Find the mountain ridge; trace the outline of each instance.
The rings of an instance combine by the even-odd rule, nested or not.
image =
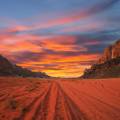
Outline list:
[[[34,77],[47,78],[51,76],[49,76],[45,73],[41,72],[34,72],[30,70],[26,69],[28,68],[23,68],[17,65],[12,63],[6,58],[1,55],[0,56],[0,76],[14,76],[29,77]]]

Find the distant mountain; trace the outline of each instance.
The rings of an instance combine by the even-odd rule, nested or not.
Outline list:
[[[43,78],[47,78],[50,77],[46,74],[41,72],[32,72],[32,71],[25,68],[23,68],[14,64],[13,64],[6,58],[1,55],[0,56],[0,76],[14,76],[29,77],[36,77]]]
[[[115,44],[108,46],[110,47],[105,48],[105,49],[102,56],[95,65],[92,65],[90,69],[86,69],[82,77],[83,78],[101,78],[116,77],[120,77],[120,40],[118,40]]]

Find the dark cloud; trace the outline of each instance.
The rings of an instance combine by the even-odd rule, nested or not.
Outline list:
[[[103,2],[99,3],[98,3],[90,8],[91,9],[86,10],[86,13],[90,15],[102,12],[110,8],[116,3],[120,0],[104,0]]]
[[[14,59],[12,61],[16,63],[18,63],[30,61],[36,61],[42,59],[40,60],[44,59],[44,54],[42,53],[38,53],[27,51],[23,51],[25,52],[16,52],[14,56]]]

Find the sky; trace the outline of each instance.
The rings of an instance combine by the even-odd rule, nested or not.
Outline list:
[[[56,77],[77,77],[81,76],[86,68],[88,68],[98,60],[102,54],[104,48],[115,41],[120,38],[120,0],[18,0],[0,0],[0,54],[5,56],[13,63],[29,69],[33,71],[39,71],[44,72],[51,76]]]

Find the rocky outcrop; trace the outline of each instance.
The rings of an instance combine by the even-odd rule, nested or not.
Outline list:
[[[120,57],[120,40],[118,40],[115,44],[108,46],[110,47],[105,48],[105,49],[102,56],[98,61],[98,64],[102,64],[103,63],[114,58]]]
[[[112,58],[115,58],[120,57],[120,40],[118,41],[113,45],[112,50]]]
[[[114,58],[105,62],[102,64],[96,64],[92,66],[91,67],[90,69],[86,69],[83,76],[81,77],[84,78],[101,78],[116,77],[120,77],[120,57],[116,57],[118,58]]]
[[[42,72],[32,72],[32,71],[25,68],[23,68],[14,64],[13,64],[7,59],[1,55],[0,56],[0,76],[14,76],[29,77],[35,77],[44,78],[48,78],[49,76]]]
[[[83,78],[101,78],[116,77],[120,77],[120,40],[118,40],[115,44],[108,46],[110,47],[105,48],[104,52],[102,56],[95,65],[92,65],[90,69],[86,69],[82,77]]]

